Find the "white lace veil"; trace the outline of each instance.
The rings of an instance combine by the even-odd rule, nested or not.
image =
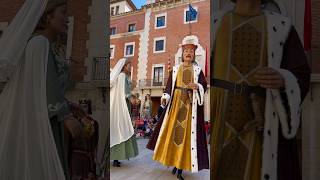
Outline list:
[[[123,58],[119,60],[112,70],[110,76],[110,86],[112,89],[113,85],[117,82],[117,79],[122,70],[124,66],[128,61],[128,59],[127,58]]]
[[[49,54],[49,41],[43,36],[36,36],[29,41],[40,19],[48,5],[48,0],[26,0],[6,30],[0,40],[0,78],[5,79],[11,78],[0,95],[0,125],[1,129],[0,134],[0,179],[21,180],[64,180],[65,176],[60,161],[50,123],[47,108],[46,85],[46,68]]]
[[[0,80],[4,80],[8,79],[16,68],[20,61],[28,41],[36,27],[46,7],[48,0],[25,0],[25,1],[21,8],[9,25],[4,31],[0,40]]]

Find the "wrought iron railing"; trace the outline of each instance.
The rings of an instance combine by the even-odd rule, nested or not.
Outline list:
[[[94,59],[93,57],[92,70],[92,80],[107,80],[109,77],[109,70],[108,61],[107,57],[95,57]]]
[[[167,80],[168,80],[166,77],[165,79],[158,81],[160,80],[152,79],[145,79],[139,80],[138,85],[139,88],[153,87],[157,87],[166,86]]]
[[[157,87],[166,86],[168,79],[169,78],[166,78],[162,81],[157,81],[153,79],[145,79],[139,80],[137,86],[138,88],[142,88]],[[207,84],[209,85],[210,83],[210,77],[206,77]]]
[[[154,79],[143,79],[138,81],[137,87],[140,88],[144,88],[157,87],[166,86],[168,79],[168,78],[163,79],[165,80],[158,81]],[[207,84],[209,85],[210,83],[210,77],[206,77]]]

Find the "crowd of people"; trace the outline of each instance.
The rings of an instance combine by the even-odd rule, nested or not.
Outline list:
[[[132,95],[131,104],[131,112],[132,124],[135,130],[136,137],[145,138],[146,138],[150,137],[154,130],[160,117],[165,109],[166,105],[166,101],[165,99],[161,99],[161,103],[159,106],[155,115],[152,115],[153,110],[152,107],[148,106],[148,107],[145,111],[144,109],[146,103],[141,104],[141,100],[139,98],[139,94],[137,93]],[[205,125],[205,129],[207,136],[208,138],[210,134],[210,122],[206,120]],[[148,101],[144,101],[152,104],[150,93],[145,96],[145,100],[150,100]]]
[[[146,95],[143,104],[139,98],[139,94],[134,94],[136,95],[132,95],[131,105],[131,109],[132,123],[137,137],[150,137],[150,136],[154,130],[155,127],[165,107],[165,101],[162,101],[161,105],[160,105],[156,115],[152,115],[152,102],[150,94]]]

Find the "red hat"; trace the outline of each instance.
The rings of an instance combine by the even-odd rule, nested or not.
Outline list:
[[[186,44],[182,45],[182,47],[183,51],[185,49],[191,49],[196,50],[198,46],[193,44]]]

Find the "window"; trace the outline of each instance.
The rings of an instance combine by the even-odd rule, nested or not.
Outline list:
[[[165,16],[160,16],[162,17],[157,17],[157,27],[161,27],[165,26]]]
[[[114,57],[115,49],[115,45],[110,45],[110,59],[113,59]]]
[[[134,42],[130,42],[132,43],[127,43],[125,44],[124,53],[124,57],[130,57],[134,56],[135,44]]]
[[[3,32],[4,31],[0,30],[0,39],[1,37]]]
[[[165,37],[158,37],[160,38],[155,38],[154,41],[154,53],[160,53],[165,52],[165,45],[166,41]]]
[[[163,74],[164,70],[162,69],[164,69],[163,65],[155,65],[153,68],[153,86],[161,86],[163,85],[163,81],[164,77]]]
[[[128,32],[132,32],[136,31],[136,24],[129,24],[128,31]]]
[[[186,10],[185,8],[184,15],[184,22],[185,24],[190,23],[192,23],[197,22],[198,18],[198,16],[199,14],[195,16],[195,15],[192,14],[189,10],[189,8],[187,8]],[[198,10],[198,8],[196,7],[193,8],[199,13]]]
[[[115,35],[116,33],[116,27],[111,27],[110,29],[110,33],[111,35]]]
[[[116,6],[116,9],[115,14],[118,15],[119,13],[119,6]]]
[[[159,29],[167,27],[166,26],[166,21],[167,13],[161,13],[163,14],[159,14],[155,16],[155,29]]]
[[[133,55],[133,51],[134,47],[133,45],[129,45],[127,46],[126,47],[126,55],[125,53],[126,56]]]
[[[115,14],[114,7],[111,7],[111,15],[114,15]]]
[[[164,40],[158,40],[157,39],[156,44],[155,50],[158,51],[163,51],[164,49]]]

